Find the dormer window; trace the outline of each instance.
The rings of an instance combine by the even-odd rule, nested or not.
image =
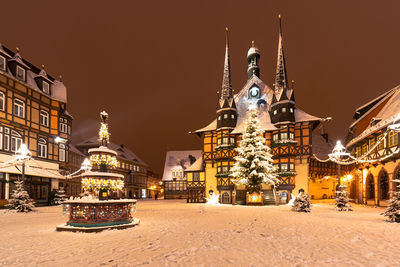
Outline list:
[[[228,118],[228,114],[224,114],[224,119],[227,119]]]
[[[16,72],[16,74],[17,78],[23,81],[25,81],[25,69],[17,65]]]
[[[0,69],[1,71],[5,71],[6,69],[6,62],[5,57],[4,57],[0,55]]]
[[[50,92],[50,87],[49,83],[48,83],[44,81],[42,83],[42,89],[44,93],[49,94]]]
[[[283,107],[282,110],[283,113],[287,112],[286,111],[286,107]]]

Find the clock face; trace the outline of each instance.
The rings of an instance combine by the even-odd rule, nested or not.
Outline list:
[[[260,90],[259,88],[254,86],[255,87],[252,87],[249,91],[250,97],[253,98],[258,97],[259,95]]]

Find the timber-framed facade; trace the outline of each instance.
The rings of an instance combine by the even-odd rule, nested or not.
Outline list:
[[[30,196],[38,203],[47,203],[49,199],[49,192],[58,188],[58,181],[65,178],[58,172],[68,161],[68,144],[71,138],[71,131],[72,117],[67,111],[66,87],[59,78],[58,80],[47,74],[43,66],[39,68],[20,56],[19,49],[15,52],[0,44],[0,162],[10,161],[21,144],[25,143],[32,154],[34,160],[27,163],[25,185]],[[21,170],[16,166],[0,169],[0,199],[8,200],[14,188],[14,180],[21,176]]]
[[[187,175],[188,202],[198,202],[198,194],[208,197],[212,193],[218,193],[220,197],[220,202],[226,204],[246,204],[246,191],[233,184],[229,174],[234,163],[235,149],[240,143],[241,137],[244,132],[248,109],[249,105],[255,105],[267,145],[271,147],[277,176],[281,182],[274,189],[270,186],[262,186],[264,204],[275,204],[275,194],[279,203],[287,203],[292,193],[296,194],[301,191],[309,192],[310,160],[315,152],[314,139],[318,139],[318,145],[329,148],[328,139],[313,133],[322,120],[303,111],[296,106],[294,94],[294,82],[289,84],[287,76],[282,34],[281,19],[279,19],[280,25],[278,48],[278,56],[275,81],[272,88],[268,87],[260,78],[260,69],[259,65],[260,55],[259,49],[255,47],[253,42],[247,54],[248,66],[248,79],[243,88],[234,94],[232,87],[230,64],[228,30],[226,41],[224,70],[222,88],[217,108],[216,119],[204,128],[191,132],[201,138],[202,144],[202,158],[185,171]],[[333,190],[332,185],[330,185],[330,194]],[[191,192],[189,188],[196,190]],[[317,183],[315,187],[320,187]]]

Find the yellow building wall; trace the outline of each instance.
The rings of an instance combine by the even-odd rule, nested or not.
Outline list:
[[[311,199],[323,199],[323,196],[326,195],[328,199],[335,197],[335,193],[337,182],[335,178],[331,178],[327,179],[323,178],[321,179],[317,178],[313,180],[310,179],[309,184],[309,194]]]
[[[296,159],[295,162],[295,170],[297,174],[295,177],[295,187],[292,192],[296,197],[298,194],[300,189],[303,189],[305,193],[309,193],[308,178],[308,164],[306,160],[304,158],[300,163],[300,159]]]
[[[216,167],[212,167],[212,164],[210,163],[206,163],[205,174],[205,182],[206,186],[205,189],[206,193],[206,197],[209,197],[209,190],[213,190],[215,194],[216,193],[218,192],[217,187],[217,180],[215,176],[217,172],[217,171]]]

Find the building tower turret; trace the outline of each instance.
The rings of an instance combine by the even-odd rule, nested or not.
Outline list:
[[[254,75],[260,78],[260,70],[259,65],[260,53],[258,48],[256,47],[255,46],[254,41],[252,41],[252,45],[248,51],[247,55],[248,65],[248,79],[252,79],[250,78]]]
[[[287,122],[295,122],[295,106],[293,86],[294,84],[292,81],[292,88],[289,87],[289,81],[287,77],[285,56],[283,47],[282,26],[281,22],[283,17],[279,14],[279,35],[278,50],[277,61],[276,74],[274,86],[274,93],[271,104],[270,111],[270,115],[272,123]]]
[[[226,28],[226,45],[224,67],[223,78],[221,94],[220,98],[218,102],[217,115],[217,129],[224,128],[234,128],[236,125],[237,117],[237,113],[233,93],[231,75],[230,61],[229,52],[229,43],[228,28]]]

